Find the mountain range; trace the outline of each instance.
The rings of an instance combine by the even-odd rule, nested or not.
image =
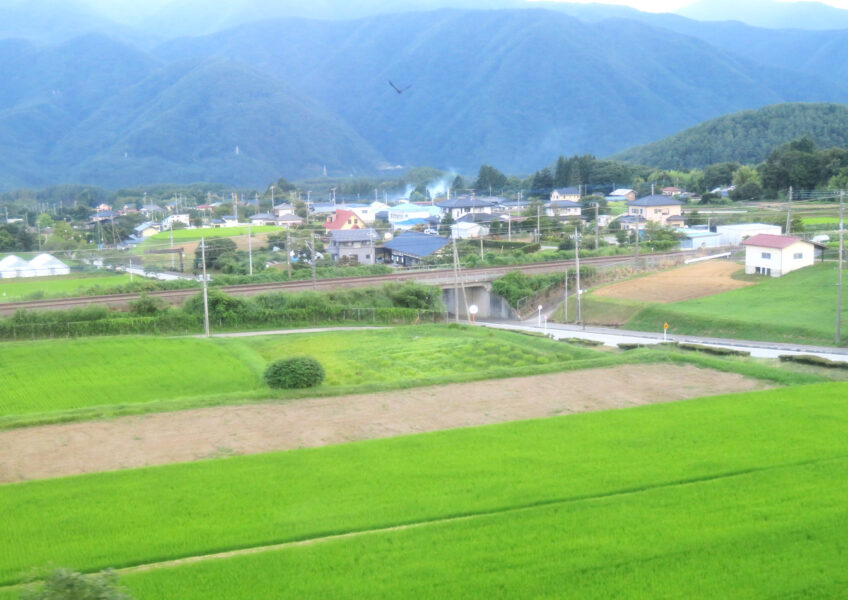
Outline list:
[[[95,183],[112,187],[161,182],[211,181],[261,187],[281,176],[293,178],[371,174],[413,165],[428,165],[471,174],[484,162],[514,174],[534,171],[562,154],[591,153],[602,156],[650,142],[727,113],[787,102],[846,102],[848,94],[842,39],[848,31],[780,31],[724,22],[701,22],[674,15],[653,15],[619,7],[560,5],[549,11],[550,3],[531,9],[409,11],[354,19],[319,20],[289,17],[254,21],[209,34],[156,41],[152,34],[134,35],[121,28],[50,43],[47,24],[28,39],[0,39],[0,189],[65,182]],[[285,4],[318,10],[334,1]],[[9,36],[9,25],[0,18],[0,35]],[[266,0],[253,0],[258,17]],[[11,9],[0,0],[0,16]]]

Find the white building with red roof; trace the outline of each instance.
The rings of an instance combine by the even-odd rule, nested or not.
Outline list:
[[[782,235],[764,234],[758,234],[741,242],[746,249],[745,270],[746,274],[761,274],[776,277],[807,266],[813,265],[815,261],[817,248],[824,248],[819,244],[806,241],[798,237]]]

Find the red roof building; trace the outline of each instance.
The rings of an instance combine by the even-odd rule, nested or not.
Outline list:
[[[353,211],[341,209],[337,209],[332,215],[328,216],[324,224],[325,231],[334,231],[356,229],[360,229],[365,228],[365,224]]]

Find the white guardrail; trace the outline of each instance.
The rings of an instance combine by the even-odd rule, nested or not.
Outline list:
[[[684,264],[690,264],[718,258],[728,258],[731,256],[731,252],[725,252],[717,254],[711,255],[690,259],[684,261]]]

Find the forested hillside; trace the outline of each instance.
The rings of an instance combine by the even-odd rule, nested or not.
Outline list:
[[[757,110],[744,111],[714,119],[659,141],[615,154],[613,159],[667,169],[700,168],[719,162],[737,162],[745,164],[754,164],[764,161],[773,149],[792,140],[807,136],[820,148],[848,147],[848,106],[840,104],[818,104],[793,103],[770,106]]]

